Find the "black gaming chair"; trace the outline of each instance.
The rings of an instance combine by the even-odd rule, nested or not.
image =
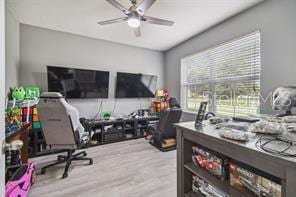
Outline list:
[[[170,101],[170,108],[164,110],[157,125],[154,127],[149,127],[149,130],[152,135],[152,139],[151,139],[150,143],[162,151],[166,151],[166,149],[162,148],[162,144],[165,143],[164,139],[172,138],[176,138],[176,128],[174,128],[174,124],[179,122],[182,115],[182,111],[178,103],[175,98],[171,98]],[[167,150],[171,150],[175,149],[175,146],[167,149]]]

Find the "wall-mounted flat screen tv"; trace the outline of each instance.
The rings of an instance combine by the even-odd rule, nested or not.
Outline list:
[[[138,74],[127,73],[117,72],[116,90],[115,95],[116,98],[149,98],[154,97],[154,94],[156,90],[157,80],[157,76],[150,75]]]
[[[63,94],[67,98],[108,98],[109,78],[109,72],[105,71],[88,70],[84,69],[78,69],[61,67],[51,66],[47,66],[48,86],[48,91],[53,92],[59,92]]]

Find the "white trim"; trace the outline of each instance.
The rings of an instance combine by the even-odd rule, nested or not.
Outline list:
[[[0,196],[5,196],[4,192],[5,184],[5,159],[3,154],[2,153],[2,143],[4,143],[5,137],[5,124],[4,120],[5,112],[5,83],[5,0],[0,0],[0,74],[1,72],[0,81],[1,79],[0,86],[0,91],[1,89],[0,96],[1,100],[0,101],[0,110],[1,108],[0,115],[0,165]]]
[[[183,113],[191,114],[192,115],[197,115],[197,112],[190,111],[186,110],[183,110]]]

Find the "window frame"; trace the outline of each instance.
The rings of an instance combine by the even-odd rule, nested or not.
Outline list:
[[[259,94],[261,90],[261,69],[262,63],[261,54],[262,56],[261,47],[261,41],[262,43],[261,35],[261,31],[262,30],[258,29],[243,35],[241,35],[235,38],[224,42],[199,51],[186,56],[180,59],[180,100],[181,106],[184,112],[192,114],[197,114],[198,109],[194,111],[188,109],[188,86],[190,85],[185,85],[183,84],[184,80],[184,77],[186,77],[185,73],[182,73],[187,69],[183,68],[187,65],[182,64],[184,60],[191,57],[214,49],[243,39],[249,36],[254,35],[259,32],[259,48],[260,64],[259,62],[260,67],[260,71],[259,78],[256,80],[259,80]],[[220,82],[219,83],[215,82],[214,82],[212,78],[209,82],[199,83],[202,84],[206,84],[210,86],[209,91],[216,94],[216,91],[215,91],[217,84],[224,84]],[[210,96],[208,100],[210,100],[216,104],[208,105],[208,111],[210,111],[216,113],[217,106],[216,103],[216,97],[210,98]],[[245,82],[248,80],[240,80],[244,77],[239,78],[241,79],[236,80],[236,82]],[[259,101],[258,106],[260,110],[261,112],[261,107],[260,98]],[[212,64],[211,67],[215,67]]]

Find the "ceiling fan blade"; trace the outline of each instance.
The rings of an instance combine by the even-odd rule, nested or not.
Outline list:
[[[120,17],[122,18],[118,18],[104,21],[98,22],[98,24],[102,25],[106,25],[116,23],[122,22],[127,20],[129,18],[127,17]]]
[[[166,20],[158,18],[146,16],[145,15],[142,19],[142,20],[147,22],[151,24],[163,25],[168,26],[172,26],[174,25],[174,21]]]
[[[130,14],[131,12],[126,8],[115,0],[105,0],[121,11],[125,14]]]
[[[141,35],[141,30],[139,26],[138,28],[134,28],[134,32],[136,37],[140,37]]]
[[[137,6],[136,10],[139,14],[143,16],[148,9],[153,5],[153,2],[154,4],[156,0],[144,0]]]

